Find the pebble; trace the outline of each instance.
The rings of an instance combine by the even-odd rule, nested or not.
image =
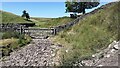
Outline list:
[[[116,50],[120,49],[118,46],[118,44],[116,44],[116,46],[115,44],[113,48]]]
[[[109,52],[113,53],[117,50],[113,49],[110,49],[112,50]]]
[[[68,52],[68,50],[64,50],[66,51],[67,54]]]
[[[100,67],[104,65],[98,65]]]
[[[96,55],[92,55],[92,58],[96,57],[94,56]]]
[[[108,58],[110,57],[110,54],[109,54],[104,57]]]

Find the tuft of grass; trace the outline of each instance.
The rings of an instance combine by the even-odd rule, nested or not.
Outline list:
[[[5,39],[14,37],[15,38],[19,38],[20,34],[17,32],[12,32],[14,31],[10,32],[12,31],[6,31],[8,32],[3,32],[2,39]]]
[[[19,39],[12,38],[10,39],[4,39],[0,40],[0,44],[1,46],[4,45],[4,46],[8,44],[11,44],[13,41],[13,43],[17,41]]]
[[[83,19],[84,20],[79,21],[79,23],[68,30],[66,30],[60,33],[54,38],[53,37],[53,41],[57,43],[60,43],[65,47],[60,50],[62,51],[60,56],[61,56],[63,66],[64,65],[70,65],[76,61],[79,60],[90,58],[91,55],[107,47],[112,41],[116,40],[116,41],[120,40],[120,37],[117,36],[120,35],[119,30],[120,23],[117,21],[120,21],[119,17],[117,16],[120,16],[120,9],[117,7],[120,6],[120,2],[116,3],[112,5],[111,5],[105,9],[100,10],[96,13]],[[68,52],[65,51],[68,50]]]

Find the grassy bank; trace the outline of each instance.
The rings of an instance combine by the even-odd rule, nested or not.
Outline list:
[[[0,49],[2,52],[2,56],[9,56],[11,52],[12,52],[17,49],[19,49],[19,48],[24,46],[30,42],[31,40],[31,38],[29,36],[17,33],[18,32],[4,32],[2,36],[2,39],[0,41]]]
[[[53,40],[54,42],[59,43],[63,45],[63,47],[60,51],[61,54],[58,56],[61,56],[62,64],[63,65],[70,65],[76,61],[80,59],[86,59],[90,58],[91,55],[105,48],[114,40],[120,40],[120,37],[118,37],[118,33],[120,35],[119,31],[119,27],[120,23],[119,22],[120,20],[118,16],[120,16],[120,9],[117,7],[120,6],[120,1],[119,4],[117,3],[110,6],[105,9],[100,10],[96,13],[83,19],[84,20],[79,21],[79,23],[71,28],[64,31],[58,34],[58,36],[54,37]]]

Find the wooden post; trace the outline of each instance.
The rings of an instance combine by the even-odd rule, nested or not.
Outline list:
[[[53,34],[56,35],[57,31],[56,33],[56,28],[53,29]]]
[[[22,26],[20,24],[20,34],[22,34]]]

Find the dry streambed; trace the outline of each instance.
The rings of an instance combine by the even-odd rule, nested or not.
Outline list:
[[[57,65],[55,64],[59,62],[58,61],[54,59],[56,54],[56,52],[59,48],[59,46],[57,46],[51,43],[52,42],[48,40],[50,39],[33,39],[31,43],[28,45],[22,48],[21,49],[11,53],[10,56],[8,56],[0,60],[2,66],[50,66]]]
[[[54,45],[49,39],[33,39],[31,43],[30,44],[26,46],[21,48],[20,50],[15,51],[10,54],[10,56],[8,56],[0,60],[1,65],[4,66],[52,66],[56,65],[57,62],[59,65],[60,61],[54,58],[56,58],[56,53],[58,52],[55,52],[61,48],[62,47],[58,45]],[[116,42],[114,42],[109,45],[108,48],[107,48],[100,52],[93,55],[92,54],[92,59],[88,60],[83,60],[79,62],[79,61],[72,65],[75,66],[118,66],[118,54],[120,54],[119,50],[120,48],[119,49],[120,43],[120,41]]]

